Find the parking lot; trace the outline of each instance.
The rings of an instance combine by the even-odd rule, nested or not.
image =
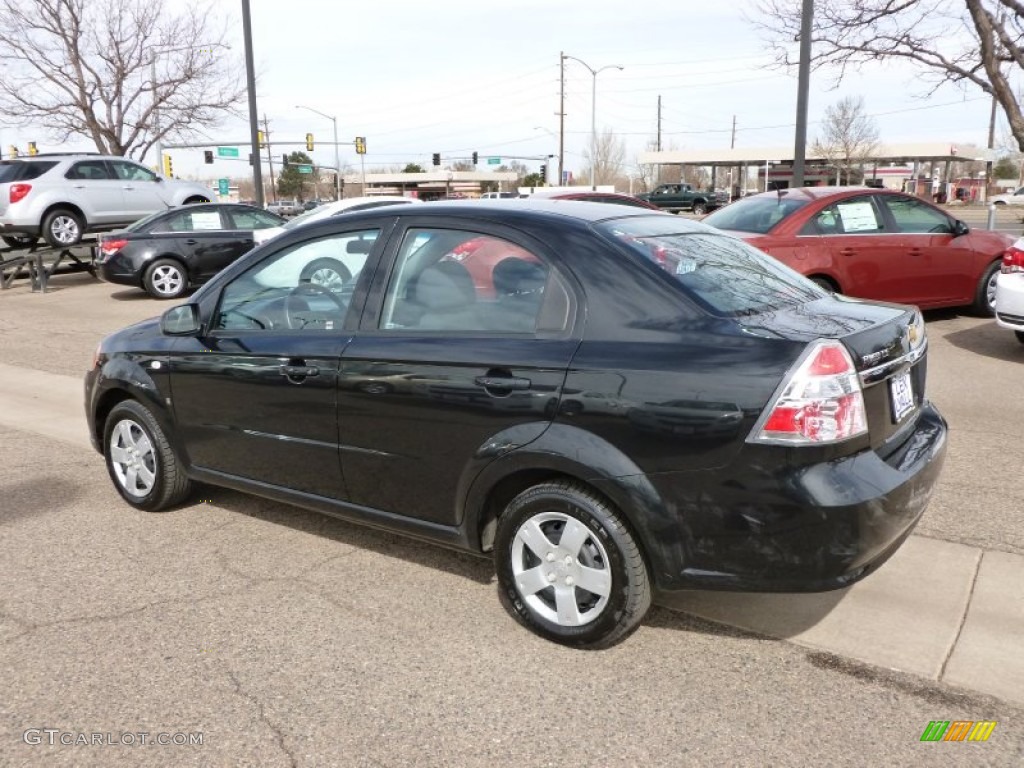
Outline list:
[[[552,765],[570,760],[583,765],[794,764],[817,754],[822,764],[1012,764],[1024,756],[1022,669],[1001,662],[1020,652],[968,655],[986,620],[1005,630],[1024,623],[1023,579],[1003,585],[1010,615],[965,617],[967,602],[991,589],[994,572],[1018,579],[1024,548],[1024,493],[1018,476],[1024,403],[1019,396],[1024,347],[990,321],[950,311],[929,313],[930,394],[951,424],[950,451],[938,492],[908,546],[878,573],[849,590],[810,596],[734,596],[698,593],[663,599],[634,636],[608,651],[582,653],[547,643],[518,627],[498,605],[491,563],[223,489],[203,488],[188,505],[164,514],[139,513],[122,503],[86,440],[80,381],[101,335],[167,308],[136,290],[97,282],[87,274],[55,275],[47,294],[33,294],[22,280],[0,296],[0,553],[0,655],[4,765]],[[935,720],[997,720],[993,736],[984,744],[921,744],[920,734]],[[930,624],[932,606],[949,605],[949,625]],[[964,571],[968,580],[943,594],[949,576]],[[104,746],[80,743],[79,735],[102,734]]]

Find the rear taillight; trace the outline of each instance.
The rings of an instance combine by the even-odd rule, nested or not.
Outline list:
[[[112,240],[104,240],[100,245],[100,249],[103,254],[108,256],[112,255],[124,247],[129,242],[125,239],[116,239]]]
[[[1015,245],[1008,248],[1004,253],[1002,259],[1001,272],[1007,274],[1011,273],[1024,272],[1024,251]]]
[[[9,189],[9,202],[12,204],[16,203],[23,199],[31,190],[31,185],[23,183],[13,183]]]
[[[853,362],[845,346],[835,340],[820,340],[813,343],[795,369],[788,375],[774,401],[770,404],[751,437],[751,441],[797,445],[835,443],[867,433],[867,418],[861,387]]]

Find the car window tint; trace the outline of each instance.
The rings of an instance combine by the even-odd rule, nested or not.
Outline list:
[[[152,227],[151,232],[177,232],[214,231],[223,229],[220,212],[216,210],[199,211],[185,210],[164,218]]]
[[[808,201],[783,195],[772,195],[767,197],[752,197],[739,200],[709,215],[701,222],[720,229],[765,234],[785,218],[807,205]]]
[[[923,201],[908,197],[887,197],[884,200],[896,224],[898,231],[905,233],[953,233],[953,228],[949,218],[943,213],[933,208]]]
[[[31,180],[37,178],[58,164],[54,161],[16,161],[14,162],[0,162],[0,183]]]
[[[213,325],[214,329],[271,331],[278,330],[327,331],[341,329],[357,282],[379,233],[376,228],[326,236],[291,246],[259,262],[227,284],[223,291]]]
[[[714,314],[725,316],[749,315],[802,304],[828,295],[798,273],[739,239],[714,232],[674,232],[671,217],[652,216],[617,220],[595,226],[628,249],[634,257],[652,262],[673,276],[696,303]]]
[[[65,174],[66,178],[72,180],[109,180],[110,178],[108,167],[105,161],[97,160],[87,160],[75,163]]]
[[[410,229],[403,239],[385,298],[380,327],[387,330],[518,333],[535,333],[545,300],[568,305],[567,289],[560,282],[546,295],[552,270],[536,255],[515,244],[500,238],[462,230]],[[543,330],[559,330],[551,324],[566,322],[566,314],[556,309],[544,314]]]
[[[156,178],[156,174],[145,167],[125,161],[111,160],[110,163],[113,167],[116,177],[123,180],[154,181]]]
[[[227,212],[232,222],[234,229],[245,230],[253,230],[281,226],[283,222],[278,217],[262,211],[256,210],[231,210]]]

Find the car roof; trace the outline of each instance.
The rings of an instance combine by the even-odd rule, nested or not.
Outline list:
[[[823,186],[819,187],[799,187],[780,190],[774,190],[746,196],[741,199],[762,198],[776,198],[780,196],[789,198],[802,199],[809,202],[823,199],[869,193],[873,194],[896,195],[902,194],[901,191],[874,187],[862,186]]]

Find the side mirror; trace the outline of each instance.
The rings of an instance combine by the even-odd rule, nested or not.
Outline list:
[[[970,230],[969,226],[964,222],[960,220],[954,220],[953,231],[954,237],[959,237],[968,234]]]
[[[201,326],[198,306],[190,303],[174,307],[166,311],[161,318],[161,330],[163,334],[171,336],[189,336],[197,334],[200,330]]]
[[[159,183],[164,181],[163,177],[159,175],[156,175],[155,177],[155,181]]]

